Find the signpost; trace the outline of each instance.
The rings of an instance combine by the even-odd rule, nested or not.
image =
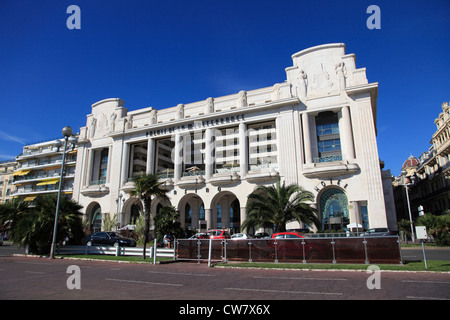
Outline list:
[[[427,268],[427,264],[425,252],[424,248],[424,244],[423,240],[428,239],[427,231],[425,226],[416,226],[415,229],[416,229],[416,233],[417,239],[421,241],[422,247],[423,255],[425,266],[426,270]]]

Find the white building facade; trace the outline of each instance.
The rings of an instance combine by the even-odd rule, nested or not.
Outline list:
[[[295,183],[314,194],[323,230],[339,230],[351,223],[362,224],[365,228],[388,227],[388,217],[391,213],[386,212],[385,197],[376,140],[376,118],[378,83],[368,83],[365,68],[356,69],[354,54],[345,54],[345,44],[338,43],[312,47],[292,55],[293,66],[286,68],[287,81],[268,87],[205,100],[158,110],[151,107],[128,112],[120,98],[106,99],[92,105],[92,113],[87,116],[87,124],[80,131],[73,198],[84,206],[84,212],[93,229],[99,231],[104,215],[116,216],[118,226],[132,225],[141,207],[139,201],[127,193],[133,187],[130,178],[142,172],[160,174],[171,203],[152,202],[152,215],[163,205],[173,205],[180,213],[182,226],[186,229],[227,228],[237,231],[246,217],[247,196],[259,185],[271,185],[279,178],[288,184]],[[309,227],[292,223],[288,228]]]

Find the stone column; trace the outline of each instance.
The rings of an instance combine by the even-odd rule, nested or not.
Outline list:
[[[354,145],[350,115],[349,107],[348,106],[344,106],[341,110],[342,120],[342,128],[340,128],[342,136],[342,139],[345,140],[345,151],[344,158],[345,160],[350,159],[355,159]]]
[[[123,185],[127,182],[128,176],[129,160],[130,155],[129,152],[130,148],[129,144],[125,143],[123,144],[122,165],[121,171],[122,169],[121,176],[121,185]]]
[[[247,217],[246,208],[247,207],[241,207],[240,210],[240,217],[241,227],[243,223]],[[242,230],[243,233],[247,233],[248,230],[244,229],[246,230]]]
[[[183,145],[183,138],[180,133],[176,133],[175,138],[175,148],[174,146],[175,151],[174,156],[174,179],[175,183],[181,179],[182,169],[182,162],[183,158],[182,156],[183,148],[182,143]]]
[[[305,155],[305,164],[310,164],[313,162],[312,155],[311,135],[310,131],[309,116],[306,112],[302,114],[303,134],[304,145]]]
[[[213,223],[212,210],[210,209],[205,209],[205,217],[207,225],[207,230],[209,230],[213,228]]]
[[[213,139],[213,131],[210,127],[205,130],[205,177],[206,181],[207,181],[212,177],[213,173],[214,160],[213,153],[214,148]]]
[[[154,167],[155,151],[155,141],[154,139],[149,137],[148,139],[147,152],[147,159],[146,172],[147,174],[151,174],[155,173]]]
[[[246,124],[241,122],[239,125],[239,153],[240,175],[242,180],[247,175],[248,169],[248,147],[247,130],[247,126]]]

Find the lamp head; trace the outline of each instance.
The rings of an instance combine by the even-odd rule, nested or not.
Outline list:
[[[72,136],[73,132],[72,128],[69,126],[67,126],[62,129],[62,133],[65,137],[69,137]]]

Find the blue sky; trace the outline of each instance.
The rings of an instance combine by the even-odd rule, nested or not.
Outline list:
[[[326,43],[344,42],[348,53],[355,53],[357,68],[366,67],[369,82],[379,82],[378,107],[378,144],[380,157],[394,174],[399,174],[401,166],[410,153],[416,156],[427,150],[435,127],[434,120],[441,111],[441,103],[450,100],[450,87],[448,79],[450,68],[450,0],[378,1],[309,1],[293,0],[263,1],[229,0],[225,1],[81,0],[1,0],[0,8],[0,160],[13,158],[21,152],[24,144],[60,137],[63,126],[70,125],[76,131],[83,126],[94,102],[111,97],[121,97],[129,111],[151,106],[159,109],[234,93],[269,86],[286,79],[285,68],[292,65],[291,55],[306,48]],[[381,30],[370,30],[366,27],[367,7],[373,3],[381,8]],[[70,30],[66,27],[67,7],[73,4],[81,8],[81,30]]]

